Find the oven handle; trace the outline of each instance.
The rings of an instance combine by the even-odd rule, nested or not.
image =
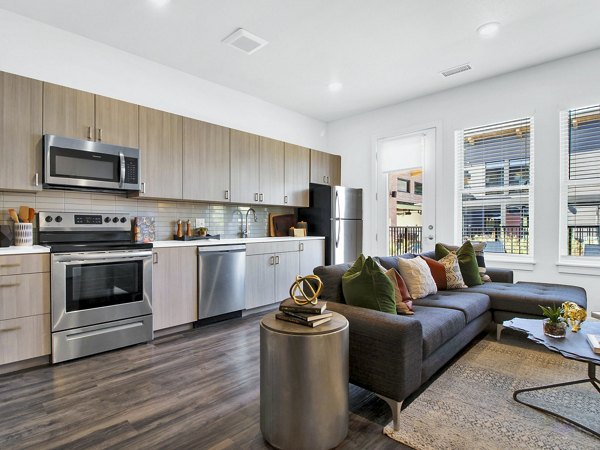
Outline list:
[[[120,170],[120,179],[119,186],[122,188],[125,182],[125,158],[123,152],[119,152]]]
[[[100,261],[105,262],[118,262],[126,260],[137,260],[152,259],[152,251],[141,251],[139,252],[114,252],[99,254],[92,253],[83,255],[79,254],[65,255],[55,256],[56,262],[65,263],[77,263],[96,262]]]

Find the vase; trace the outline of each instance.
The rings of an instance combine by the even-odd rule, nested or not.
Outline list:
[[[33,246],[33,225],[30,223],[14,223],[14,240],[15,246]]]
[[[554,338],[564,338],[566,334],[567,324],[566,322],[552,322],[548,319],[543,320],[543,330],[545,335]]]

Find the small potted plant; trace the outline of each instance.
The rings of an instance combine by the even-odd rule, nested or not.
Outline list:
[[[545,335],[555,338],[564,338],[566,334],[567,323],[564,320],[563,315],[563,310],[561,306],[553,306],[545,307],[540,305],[544,316],[546,317],[543,322],[543,330]]]

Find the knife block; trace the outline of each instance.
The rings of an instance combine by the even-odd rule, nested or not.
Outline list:
[[[12,243],[13,238],[13,234],[12,227],[8,225],[0,225],[0,247],[10,247]]]

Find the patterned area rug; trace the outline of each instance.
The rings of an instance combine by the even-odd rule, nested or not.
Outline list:
[[[600,440],[559,419],[515,402],[511,394],[517,389],[586,378],[587,364],[569,360],[556,353],[529,341],[523,336],[505,332],[500,343],[490,337],[479,342],[451,366],[401,413],[401,431],[395,433],[390,422],[383,431],[392,439],[419,450],[439,449],[600,449]],[[552,403],[552,410],[574,419],[600,433],[600,396],[591,384],[580,385],[522,394],[518,398],[531,403],[537,402],[547,408]]]

